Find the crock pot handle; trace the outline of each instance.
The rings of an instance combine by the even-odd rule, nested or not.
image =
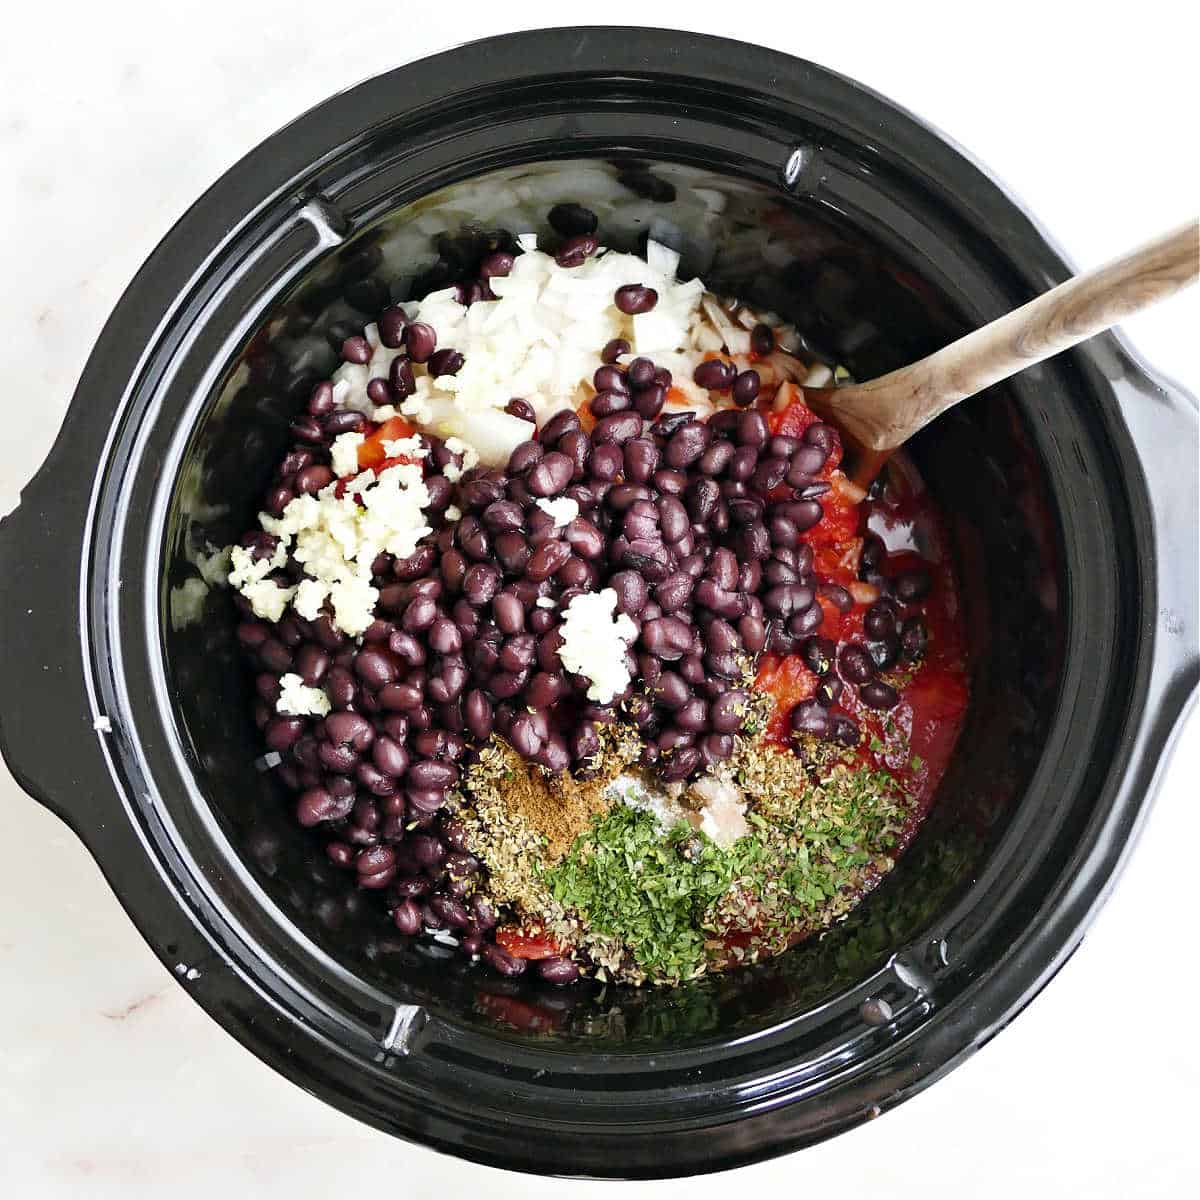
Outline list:
[[[1165,749],[1200,686],[1200,567],[1196,547],[1196,518],[1200,502],[1200,487],[1196,467],[1200,426],[1196,400],[1185,389],[1153,372],[1127,353],[1122,353],[1130,368],[1121,382],[1122,414],[1137,445],[1152,503],[1158,586],[1155,620],[1155,652],[1147,706],[1151,724],[1144,732]]]
[[[0,752],[20,786],[84,836],[117,800],[98,739],[112,735],[99,728],[88,698],[80,633],[80,570],[86,513],[94,477],[79,470],[80,448],[71,431],[80,421],[69,417],[45,463],[23,492],[19,507],[0,521],[0,659],[5,667],[0,689]]]

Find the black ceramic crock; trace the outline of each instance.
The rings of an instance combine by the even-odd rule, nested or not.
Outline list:
[[[646,231],[684,251],[683,268],[796,319],[814,351],[866,377],[915,358],[1066,277],[1070,269],[1026,213],[954,145],[881,97],[816,66],[749,45],[665,31],[596,28],[543,31],[475,43],[380,76],[318,106],[244,158],[185,214],[130,285],[100,337],[50,457],[0,528],[3,658],[0,711],[4,755],[20,783],[77,831],[156,954],[207,1011],[256,1054],[315,1095],[377,1127],[481,1162],[533,1171],[599,1176],[665,1176],[724,1168],[810,1144],[888,1109],[934,1080],[1002,1029],[1070,956],[1129,851],[1196,676],[1195,402],[1140,364],[1117,336],[1100,337],[962,405],[921,436],[913,454],[951,519],[973,645],[971,716],[931,820],[889,880],[837,929],[773,962],[673,991],[548,991],[497,979],[446,951],[396,936],[373,901],[345,890],[258,763],[247,685],[234,653],[229,595],[204,574],[207,552],[244,530],[304,392],[334,365],[327,324],[379,294],[372,277],[405,292],[417,267],[403,256],[432,247],[466,210],[485,229],[560,198],[597,207],[611,243],[632,247]]]

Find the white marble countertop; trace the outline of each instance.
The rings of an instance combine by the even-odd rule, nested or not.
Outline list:
[[[564,21],[562,4],[456,5],[452,17],[402,0],[365,0],[339,10],[315,2],[129,1],[99,6],[20,6],[7,14],[0,50],[0,232],[3,411],[0,429],[0,512],[8,509],[49,446],[88,351],[124,284],[175,217],[229,164],[294,114],[361,78],[464,38]],[[271,1072],[209,1020],[148,951],[75,838],[0,771],[0,1192],[39,1200],[161,1197],[380,1195],[467,1197],[492,1188],[507,1196],[597,1196],[610,1185],[554,1182],[502,1174],[397,1142],[342,1116]],[[1195,780],[1200,771],[1200,724],[1194,713],[1132,864],[1079,952],[1023,1016],[952,1076],[880,1120],[803,1154],[707,1180],[617,1186],[624,1195],[712,1197],[731,1185],[765,1194],[889,1195],[914,1184],[925,1199],[1070,1193],[1095,1197],[1177,1197],[1200,1182],[1194,1130],[1200,1051],[1190,1017],[1200,979],[1194,949]],[[1143,1],[1135,19],[1074,21],[1067,5],[1013,3],[988,12],[954,3],[791,9],[786,31],[705,17],[697,4],[658,2],[653,21],[767,42],[861,78],[944,128],[1018,190],[1077,263],[1093,264],[1190,215],[1200,194],[1195,152],[1182,113],[1196,102],[1194,40],[1178,27],[1179,6]],[[1195,293],[1129,323],[1127,333],[1156,366],[1200,391],[1196,341],[1200,310]],[[651,9],[617,1],[602,12],[610,23],[645,21]]]

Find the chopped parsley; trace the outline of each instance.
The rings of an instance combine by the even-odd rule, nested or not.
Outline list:
[[[724,849],[684,821],[665,831],[651,812],[618,804],[596,817],[560,863],[544,868],[540,878],[558,904],[575,913],[589,934],[623,946],[637,968],[619,973],[670,984],[702,975],[710,965],[733,961],[753,961],[838,918],[892,865],[886,853],[894,844],[907,812],[906,799],[888,774],[837,764],[817,783],[770,793],[746,817],[752,831]]]

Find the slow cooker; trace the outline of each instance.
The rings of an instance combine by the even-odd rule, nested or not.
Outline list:
[[[232,604],[209,556],[244,529],[307,389],[335,364],[327,325],[384,283],[400,298],[461,226],[536,232],[552,203],[574,200],[600,211],[608,244],[635,250],[650,236],[682,251],[682,271],[796,321],[812,353],[865,379],[914,359],[1066,278],[1070,268],[1029,215],[955,145],[884,98],[823,68],[751,45],[670,31],[574,27],[490,39],[397,69],[322,103],[242,159],[183,216],[131,283],[97,342],[51,455],[0,528],[3,753],[22,786],[76,830],[155,953],[201,1006],[254,1053],[318,1097],[376,1127],[483,1163],[545,1173],[653,1178],[726,1168],[810,1144],[882,1113],[938,1078],[1001,1030],[1069,958],[1130,851],[1197,676],[1196,409],[1194,400],[1141,363],[1117,335],[1099,337],[961,405],[920,435],[911,453],[950,520],[972,642],[972,708],[932,817],[885,883],[837,927],[772,961],[674,989],[550,988],[497,978],[436,944],[400,937],[294,825],[255,743],[248,681],[237,661]]]

